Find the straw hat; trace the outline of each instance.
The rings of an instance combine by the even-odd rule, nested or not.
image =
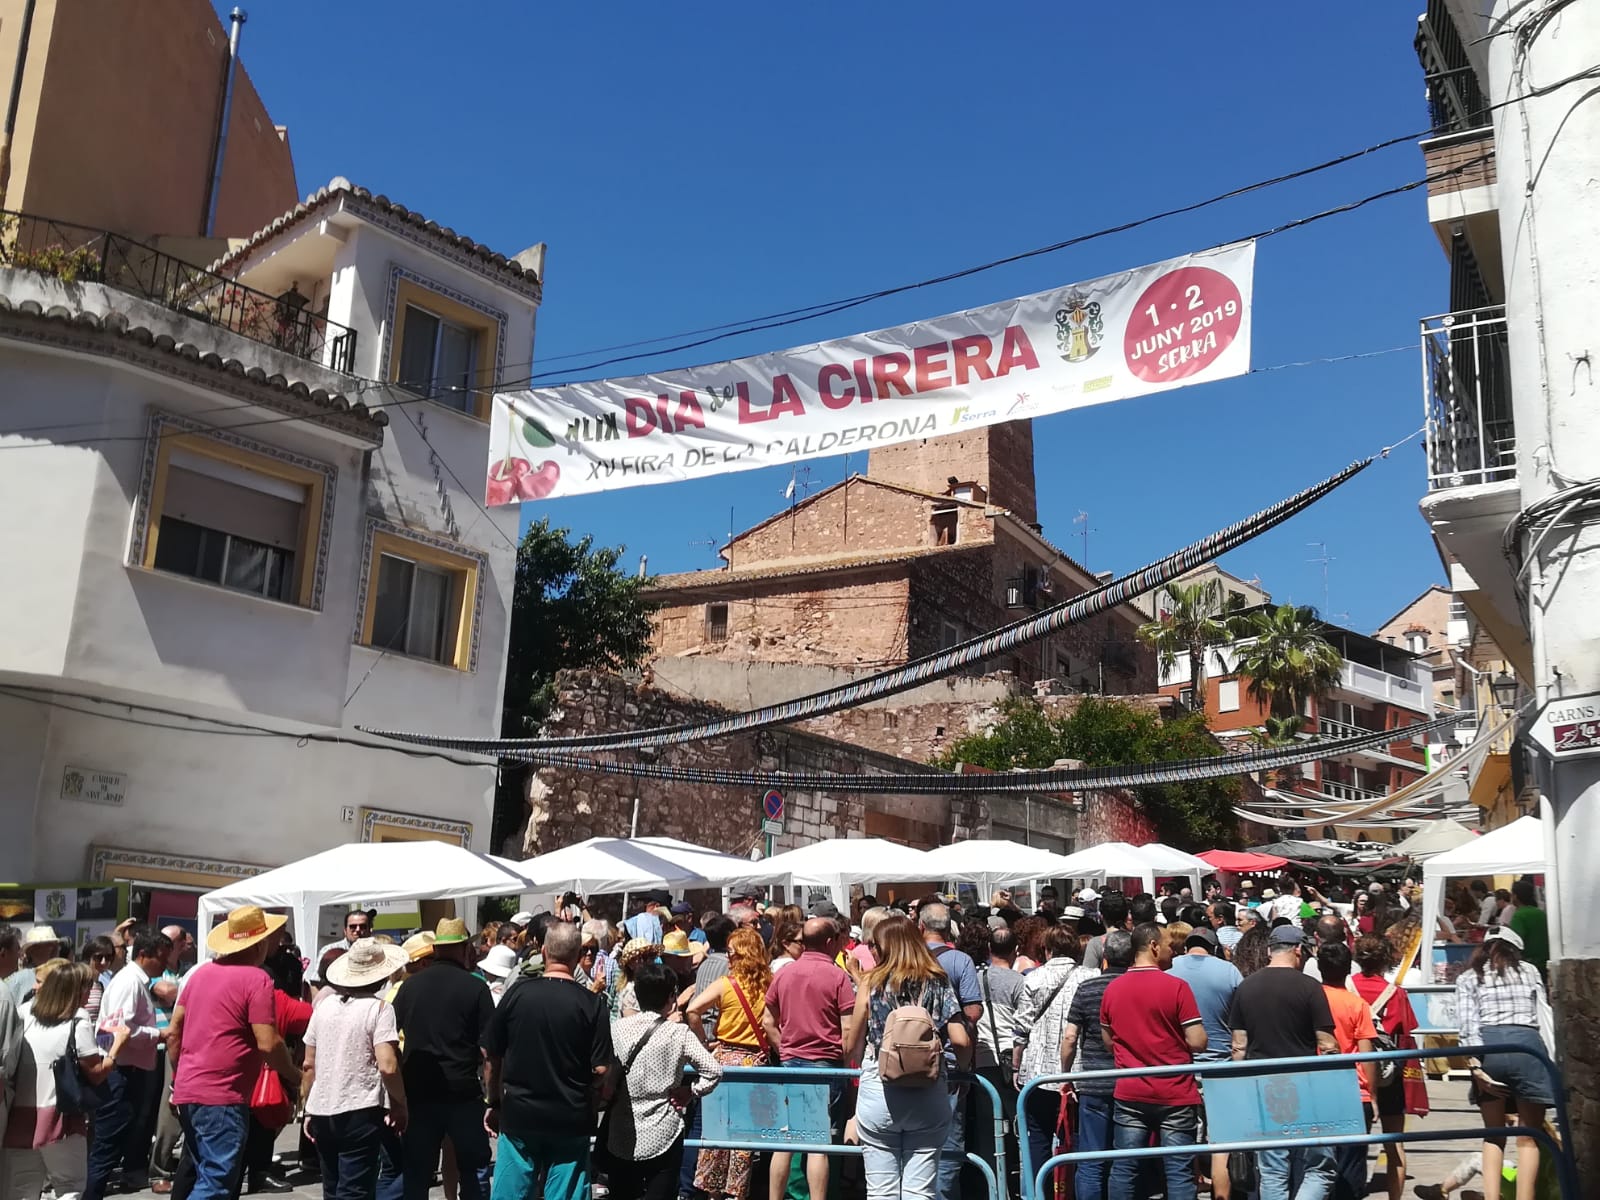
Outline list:
[[[409,961],[414,962],[432,955],[435,936],[431,931],[422,931],[407,938],[401,945],[401,949],[407,956]]]
[[[464,943],[472,939],[464,920],[457,918],[444,918],[438,922],[434,937],[434,946],[440,946]]]
[[[360,989],[386,980],[407,963],[408,957],[401,948],[365,937],[356,941],[346,953],[328,967],[325,981],[333,986]]]
[[[619,957],[619,962],[625,967],[642,956],[657,957],[662,951],[661,944],[652,942],[644,938],[633,938],[625,944]]]
[[[24,936],[23,943],[24,948],[50,944],[55,945],[60,944],[61,940],[52,927],[47,924],[35,924],[30,927]]]
[[[484,974],[500,979],[507,977],[516,969],[518,961],[517,953],[512,947],[505,945],[497,945],[490,950],[478,965]]]
[[[225,956],[240,952],[256,944],[282,928],[287,922],[287,916],[266,914],[259,906],[251,905],[238,907],[230,911],[225,922],[218,925],[209,932],[206,941],[207,948],[214,954]]]

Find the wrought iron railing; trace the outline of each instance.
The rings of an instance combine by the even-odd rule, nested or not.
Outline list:
[[[1469,485],[1508,481],[1516,479],[1516,441],[1512,407],[1506,318],[1503,304],[1426,318],[1421,323],[1421,331],[1429,490]]]
[[[1325,778],[1320,785],[1321,794],[1330,799],[1346,802],[1361,802],[1379,799],[1386,793],[1352,784],[1329,780]]]
[[[1445,0],[1430,0],[1420,19],[1414,45],[1424,73],[1434,134],[1462,132],[1483,127],[1489,123],[1489,107]]]
[[[217,326],[292,355],[348,374],[355,371],[356,330],[305,309],[303,298],[267,294],[119,234],[21,212],[0,210],[0,265],[34,271],[69,283],[95,283],[137,296],[194,319]]]

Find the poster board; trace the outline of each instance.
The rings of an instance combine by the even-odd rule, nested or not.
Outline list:
[[[25,931],[28,926],[41,923],[51,926],[58,936],[80,950],[93,937],[112,934],[116,926],[129,915],[130,885],[126,882],[86,881],[0,883],[0,921]]]

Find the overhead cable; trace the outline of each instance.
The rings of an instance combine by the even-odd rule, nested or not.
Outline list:
[[[509,750],[552,749],[636,749],[718,737],[823,715],[911,689],[923,683],[957,673],[965,667],[1042,638],[1147,593],[1269,530],[1318,500],[1369,466],[1372,457],[1353,463],[1323,481],[1145,567],[1047,609],[941,651],[863,679],[777,704],[708,721],[629,732],[540,739],[467,739],[400,731],[367,730],[377,735],[416,744],[502,754]]]

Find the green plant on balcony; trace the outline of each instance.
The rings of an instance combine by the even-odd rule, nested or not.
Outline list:
[[[16,244],[15,237],[17,218],[8,214],[0,214],[0,261],[16,269],[29,270],[72,284],[82,278],[98,278],[102,264],[100,253],[88,246],[69,247],[59,244],[25,248]]]

